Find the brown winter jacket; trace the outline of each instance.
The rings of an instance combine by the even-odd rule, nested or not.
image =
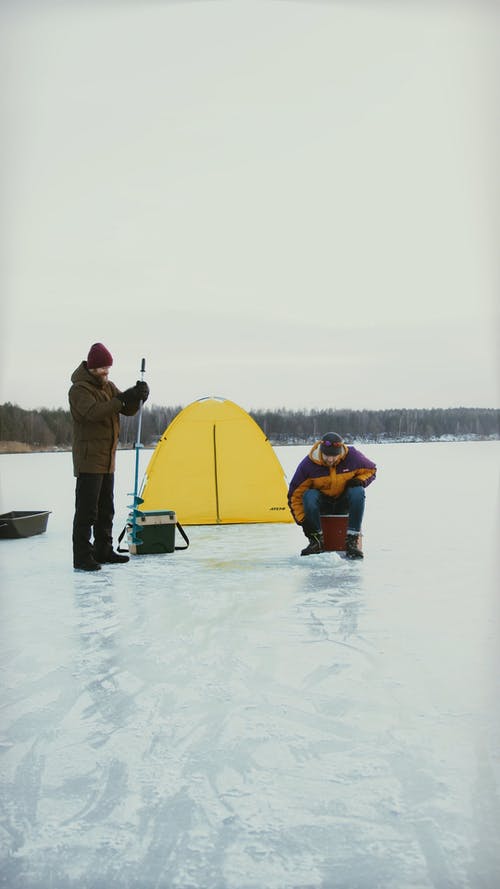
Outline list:
[[[121,393],[112,381],[103,382],[89,372],[84,360],[71,376],[72,385],[68,393],[71,413],[73,421],[73,464],[75,477],[82,473],[113,473],[115,469],[115,458],[120,426],[119,413],[130,416],[134,415],[139,408],[139,402],[125,408],[120,397]]]

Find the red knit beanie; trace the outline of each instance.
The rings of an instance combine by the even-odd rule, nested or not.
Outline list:
[[[89,369],[94,369],[104,367],[110,367],[113,363],[113,359],[111,354],[105,346],[101,343],[94,343],[90,349],[87,358],[87,365]]]

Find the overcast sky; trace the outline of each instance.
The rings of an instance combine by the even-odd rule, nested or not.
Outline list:
[[[112,379],[124,389],[136,380],[141,358],[146,357],[152,404],[186,404],[207,394],[228,397],[245,408],[499,406],[498,321],[499,173],[498,107],[500,11],[496,0],[412,2],[289,0],[220,0],[65,2],[3,2],[0,7],[2,39],[2,312],[0,400],[26,407],[66,407],[70,375],[94,341],[102,340],[115,356]]]

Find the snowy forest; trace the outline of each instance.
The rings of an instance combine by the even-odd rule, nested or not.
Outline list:
[[[483,408],[413,409],[408,408],[383,410],[315,409],[290,410],[283,407],[273,410],[249,410],[250,414],[273,444],[301,444],[313,441],[327,431],[338,431],[348,441],[423,441],[453,438],[464,439],[500,439],[500,410]],[[10,403],[0,404],[0,442],[3,451],[10,450],[9,444],[22,444],[26,450],[67,449],[71,446],[72,424],[69,410],[43,408],[29,411]],[[154,446],[172,420],[182,408],[178,405],[165,407],[145,405],[142,418],[141,443],[146,446]],[[122,417],[120,442],[123,447],[133,447],[137,435],[137,418]]]

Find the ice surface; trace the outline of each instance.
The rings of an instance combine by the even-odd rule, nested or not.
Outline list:
[[[500,883],[499,815],[498,602],[498,442],[361,446],[379,465],[379,479],[367,490],[363,563],[349,563],[332,554],[300,558],[304,538],[296,526],[259,525],[186,528],[192,545],[183,553],[134,557],[127,566],[108,566],[96,575],[72,572],[70,540],[74,490],[70,454],[1,455],[1,509],[52,509],[46,535],[0,543],[2,643],[0,885],[14,889],[196,889],[449,889],[492,889]],[[134,474],[134,451],[118,454],[115,531],[124,527]],[[308,448],[275,449],[289,477]],[[142,472],[151,453],[141,453]]]

